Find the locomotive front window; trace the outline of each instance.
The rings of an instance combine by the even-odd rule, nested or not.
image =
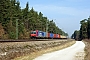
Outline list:
[[[33,34],[36,34],[36,32],[33,32]]]
[[[36,32],[34,31],[32,32],[30,33],[32,34],[36,34]]]

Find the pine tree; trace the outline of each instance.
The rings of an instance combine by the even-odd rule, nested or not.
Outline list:
[[[88,39],[90,39],[90,16],[88,19],[87,29]]]
[[[28,17],[29,11],[29,3],[27,1],[26,7],[27,8],[23,9],[23,17],[25,28],[28,29],[28,25],[29,15]]]
[[[8,21],[9,23],[8,12],[8,8],[10,8],[10,4],[9,6],[10,2],[9,0],[0,0],[0,24],[1,22],[4,27],[5,30],[7,26]]]

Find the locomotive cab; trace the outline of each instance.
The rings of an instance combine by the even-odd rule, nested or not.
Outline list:
[[[31,31],[30,36],[32,38],[36,38],[36,31]]]

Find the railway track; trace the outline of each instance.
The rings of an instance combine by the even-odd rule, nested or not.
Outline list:
[[[0,40],[0,42],[25,42],[30,40]]]
[[[50,41],[57,40],[61,40],[59,39],[23,39],[19,40],[21,39],[16,40],[12,40],[11,39],[7,40],[0,40],[0,42],[23,42],[36,41]]]

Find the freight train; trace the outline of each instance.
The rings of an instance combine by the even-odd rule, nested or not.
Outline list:
[[[67,36],[65,36],[58,34],[49,33],[37,30],[33,31],[31,31],[30,35],[31,39],[35,38],[36,39],[40,38],[41,40],[41,38],[50,39],[67,39]]]

